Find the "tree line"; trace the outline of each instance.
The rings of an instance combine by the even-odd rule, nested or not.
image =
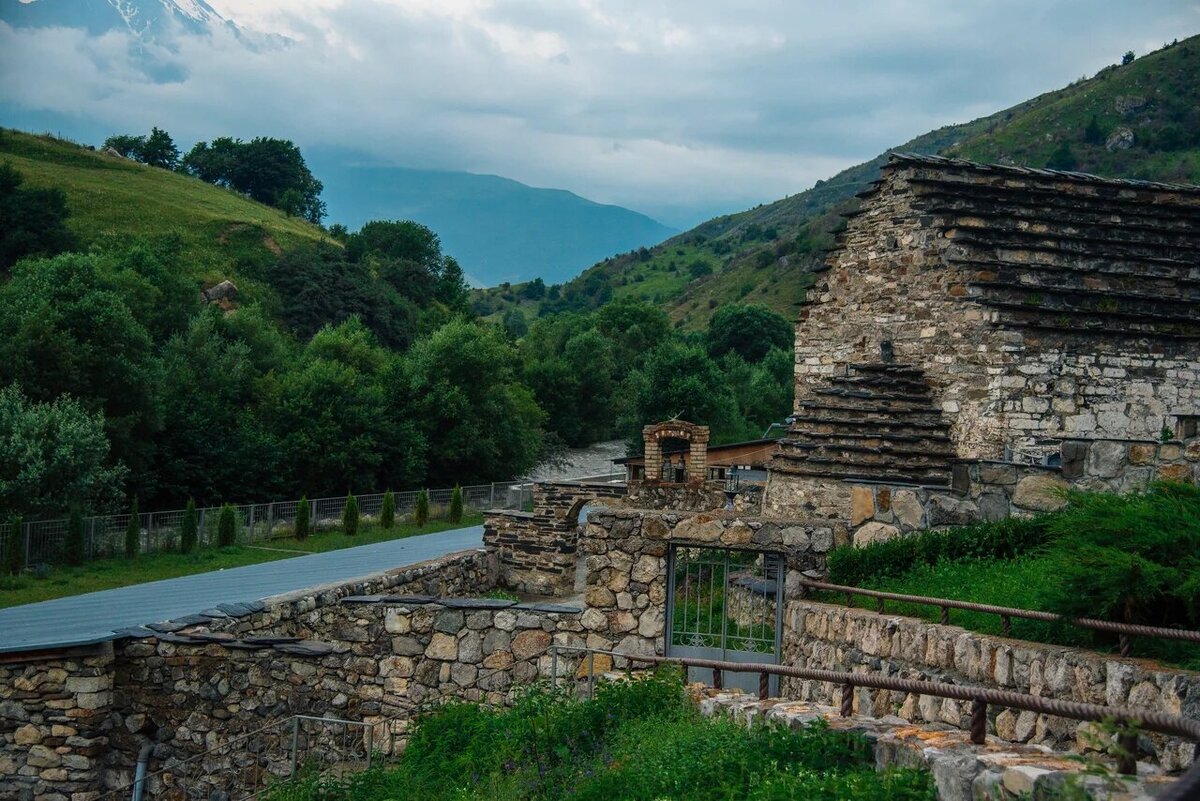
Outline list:
[[[124,157],[152,166],[181,172],[212,184],[235,190],[257,201],[317,224],[325,217],[326,207],[320,196],[324,186],[309,170],[299,149],[292,141],[267,137],[256,137],[248,142],[229,137],[218,137],[211,142],[199,141],[183,156],[167,131],[154,127],[149,135],[120,134],[109,137],[102,146]]]
[[[91,513],[126,510],[134,497],[146,508],[181,507],[189,498],[204,504],[486,482],[514,478],[564,447],[622,436],[637,450],[642,424],[675,415],[713,426],[715,442],[756,437],[790,411],[792,326],[763,307],[727,306],[704,332],[679,333],[662,310],[645,302],[615,301],[596,311],[563,312],[538,319],[521,334],[477,317],[470,307],[463,272],[428,228],[410,221],[375,221],[323,243],[291,248],[263,263],[239,265],[239,297],[232,308],[205,303],[176,239],[111,238],[80,252],[73,240],[51,236],[24,253],[0,285],[0,516],[57,517],[73,506]],[[0,190],[0,210],[11,199]]]

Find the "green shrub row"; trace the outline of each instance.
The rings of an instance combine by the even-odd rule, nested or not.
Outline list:
[[[913,536],[902,537],[860,548],[842,546],[831,551],[828,557],[828,576],[831,583],[850,585],[862,585],[881,579],[903,575],[919,565],[933,565],[945,560],[980,558],[1009,559],[1034,552],[1048,543],[1052,535],[1048,516],[1029,519],[1014,518],[939,531],[924,532]]]

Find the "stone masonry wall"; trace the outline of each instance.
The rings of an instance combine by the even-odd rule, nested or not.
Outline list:
[[[957,455],[964,458],[999,458],[1005,446],[1037,452],[1055,437],[1152,438],[1180,416],[1200,416],[1200,354],[1195,346],[1199,321],[1194,287],[1200,268],[1177,254],[1195,250],[1198,238],[1195,222],[1200,192],[1133,187],[1107,182],[901,157],[893,160],[841,237],[841,246],[810,291],[796,335],[796,404],[856,363],[877,362],[886,342],[897,363],[920,368],[939,399]]]
[[[662,510],[692,511],[696,512],[722,510],[725,505],[724,482],[712,481],[696,484],[678,485],[647,481],[629,482],[625,497],[620,499],[620,505],[630,508]],[[735,511],[745,514],[756,514],[760,510],[762,493],[756,488],[743,487],[732,499]]]
[[[797,594],[799,570],[823,569],[825,554],[833,547],[834,531],[826,522],[758,518],[723,512],[690,513],[619,509],[591,513],[581,543],[586,565],[585,609],[581,618],[588,647],[611,649],[632,654],[663,654],[667,590],[667,556],[669,545],[731,548],[782,553],[786,557],[789,580],[784,592]]]
[[[544,595],[560,595],[570,592],[574,584],[580,523],[578,516],[581,509],[589,503],[620,499],[625,493],[624,485],[571,482],[539,482],[533,487],[533,512],[492,511],[487,514],[484,526],[484,545],[497,561],[499,585],[520,592]]]
[[[101,787],[101,769],[109,746],[110,734],[108,722],[113,697],[112,648],[105,645],[25,664],[0,664],[0,798],[57,801],[86,798]]]
[[[916,619],[795,599],[786,605],[783,663],[821,669],[878,672],[905,678],[993,687],[1031,694],[1096,704],[1132,707],[1200,719],[1200,673],[1161,670],[1147,660],[1125,659],[1087,651],[983,635],[954,626],[935,625]],[[1040,743],[1061,749],[1084,750],[1090,725],[1054,717],[990,707],[989,731],[1009,741]],[[882,691],[858,689],[854,707],[862,713],[877,716],[896,715],[914,722],[942,722],[964,729],[969,728],[970,703]],[[1142,739],[1143,747],[1153,750],[1156,761],[1167,770],[1183,769],[1193,761],[1194,743],[1150,734]],[[784,697],[835,703],[841,689],[823,683],[788,679],[783,686]]]

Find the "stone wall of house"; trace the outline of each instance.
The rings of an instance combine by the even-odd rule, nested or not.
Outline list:
[[[686,511],[712,511],[724,509],[727,501],[724,491],[725,482],[711,481],[700,484],[666,484],[650,481],[635,481],[628,484],[625,497],[619,500],[621,505],[629,508]],[[734,511],[745,514],[756,514],[760,511],[762,495],[759,487],[744,486],[740,489],[732,500]]]
[[[568,594],[574,587],[581,511],[586,505],[618,501],[625,493],[625,485],[572,482],[539,482],[533,487],[533,512],[498,510],[487,512],[484,527],[484,542],[487,550],[496,560],[499,586],[520,592],[544,595]]]
[[[784,554],[788,570],[785,594],[799,593],[799,570],[823,570],[825,555],[834,545],[834,531],[829,523],[745,516],[723,511],[701,513],[619,509],[591,513],[580,546],[585,556],[586,575],[585,608],[581,619],[588,646],[634,654],[663,654],[665,641],[664,634],[667,594],[667,556],[670,545],[728,548]]]
[[[72,655],[61,655],[25,663],[0,664],[0,798],[57,801],[87,798],[101,787],[101,769],[111,741],[108,720],[113,701],[112,647],[105,646],[83,649]]]
[[[1006,446],[1037,453],[1058,437],[1153,438],[1180,418],[1200,415],[1200,315],[1196,283],[1200,268],[1176,255],[1200,247],[1200,227],[1195,226],[1200,191],[1149,187],[916,158],[895,157],[841,237],[841,246],[809,292],[796,338],[796,410],[835,376],[844,376],[853,364],[890,361],[920,369],[937,396],[957,455],[964,458],[1000,458]]]
[[[1200,719],[1200,673],[1157,669],[1153,663],[1081,650],[983,635],[954,626],[937,625],[911,618],[801,600],[791,600],[785,610],[784,663],[819,669],[880,672],[897,677],[999,688],[1035,695],[1095,704],[1132,707]],[[1060,749],[1082,750],[1087,744],[1088,724],[1033,713],[990,708],[989,731],[1009,741],[1041,743]],[[969,729],[970,703],[884,691],[858,689],[854,707],[865,714],[880,716],[894,714],[911,721],[942,722]],[[1153,750],[1156,762],[1169,771],[1184,768],[1193,760],[1194,743],[1150,734],[1142,739],[1144,746]],[[835,703],[841,689],[824,683],[788,679],[782,688],[786,697]]]

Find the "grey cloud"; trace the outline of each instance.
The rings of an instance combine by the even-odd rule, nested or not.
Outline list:
[[[401,1],[350,0],[321,10],[284,12],[295,43],[280,49],[251,49],[233,36],[182,37],[169,47],[140,53],[116,33],[97,39],[66,30],[16,30],[0,24],[0,103],[91,117],[122,131],[164,126],[185,142],[222,134],[288,136],[304,146],[348,146],[399,165],[492,172],[537,185],[563,187],[595,199],[673,215],[674,224],[716,208],[734,209],[799,191],[829,174],[939,125],[971,119],[1052,89],[1117,60],[1126,48],[1141,51],[1200,29],[1200,3],[1172,0],[1140,5],[1112,0],[918,0],[768,3],[523,0],[484,5],[459,17],[406,10]],[[225,0],[219,7],[236,11],[238,0]]]

